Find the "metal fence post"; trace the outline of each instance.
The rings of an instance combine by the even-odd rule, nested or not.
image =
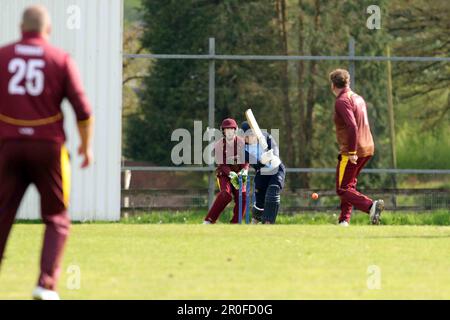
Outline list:
[[[208,124],[209,130],[214,130],[215,126],[215,72],[215,58],[214,60],[215,52],[215,38],[209,38],[209,54],[211,57],[209,61],[209,87],[208,91],[209,95],[208,100]],[[208,208],[210,209],[212,205],[214,200],[215,182],[214,164],[209,164],[211,172],[209,174],[208,200]]]
[[[132,173],[132,171],[130,170],[125,170],[124,173],[124,190],[129,190],[130,188]],[[125,196],[124,199],[124,206],[125,208],[129,208],[130,206],[130,201],[129,196]],[[123,215],[124,215],[125,218],[128,218],[129,212],[127,211],[125,211]]]
[[[355,62],[354,60],[350,60],[349,63],[349,70],[351,82],[351,87],[356,90],[355,68]],[[349,50],[349,56],[350,58],[354,58],[355,56],[355,39],[352,37],[350,37],[349,42],[348,48]]]
[[[395,130],[395,122],[394,111],[393,96],[392,73],[391,61],[387,60],[387,88],[388,112],[389,132],[391,151],[391,166],[393,169],[397,169],[396,147],[395,138],[396,137]],[[397,189],[397,182],[396,175],[394,173],[391,177],[393,189]],[[392,196],[392,201],[395,210],[397,206],[397,200],[394,192]],[[386,50],[386,56],[390,58],[390,47],[391,46],[387,45]]]

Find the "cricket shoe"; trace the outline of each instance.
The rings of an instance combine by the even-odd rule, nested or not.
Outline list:
[[[208,220],[206,220],[204,221],[203,222],[204,225],[211,224],[213,223]]]
[[[57,292],[43,288],[39,286],[35,288],[32,294],[33,299],[36,300],[60,300],[60,298]]]
[[[378,200],[374,201],[370,210],[370,220],[373,226],[374,225],[379,225],[380,223],[381,214],[384,209],[384,201],[382,200]]]
[[[257,219],[253,218],[252,217],[251,224],[261,224],[261,221]]]
[[[344,227],[349,227],[350,224],[346,221],[345,220],[340,222],[339,221],[339,226]]]

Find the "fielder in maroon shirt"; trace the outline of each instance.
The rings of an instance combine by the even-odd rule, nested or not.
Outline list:
[[[21,28],[22,40],[0,48],[0,222],[0,263],[3,257],[8,236],[24,193],[30,184],[35,184],[41,196],[41,210],[42,218],[46,226],[40,266],[41,270],[37,286],[33,293],[34,299],[59,299],[56,288],[64,246],[69,231],[70,221],[67,209],[69,204],[70,182],[70,167],[69,156],[64,144],[63,116],[60,105],[65,97],[69,100],[76,115],[81,141],[79,154],[85,158],[81,167],[86,168],[92,162],[91,141],[92,131],[91,108],[84,92],[77,69],[69,54],[51,45],[48,40],[51,29],[49,15],[43,6],[30,6],[24,12]]]
[[[338,69],[330,73],[331,88],[336,97],[334,119],[338,144],[340,149],[336,174],[336,190],[341,200],[341,212],[339,218],[339,224],[343,226],[348,226],[349,224],[353,206],[357,209],[370,214],[370,220],[372,224],[379,224],[381,213],[384,208],[384,204],[383,200],[374,201],[356,190],[357,178],[363,168],[374,154],[374,144],[368,119],[366,103],[362,97],[355,93],[350,88],[350,75],[346,70]]]

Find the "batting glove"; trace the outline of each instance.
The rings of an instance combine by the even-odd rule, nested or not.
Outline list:
[[[261,155],[261,163],[265,165],[271,161],[274,157],[273,150],[271,149],[265,152]]]

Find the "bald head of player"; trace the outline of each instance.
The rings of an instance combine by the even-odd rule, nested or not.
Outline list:
[[[23,32],[34,32],[38,33],[45,38],[48,38],[51,32],[51,23],[50,16],[47,9],[41,5],[33,5],[26,8],[24,12],[22,17],[21,30]]]

